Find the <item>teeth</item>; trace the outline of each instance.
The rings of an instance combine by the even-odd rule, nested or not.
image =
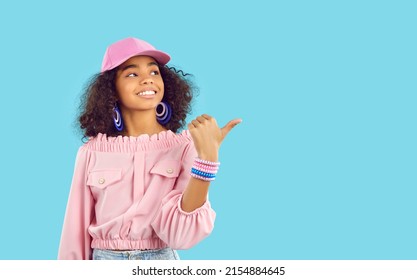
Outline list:
[[[145,92],[141,92],[137,95],[143,96],[144,95],[152,95],[156,94],[155,91],[143,91]]]

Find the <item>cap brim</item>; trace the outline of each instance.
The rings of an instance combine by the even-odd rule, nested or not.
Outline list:
[[[137,54],[133,56],[143,55],[153,57],[159,64],[163,65],[167,64],[170,60],[170,56],[167,54],[161,51],[155,50],[147,50],[149,51],[144,51],[138,54]]]

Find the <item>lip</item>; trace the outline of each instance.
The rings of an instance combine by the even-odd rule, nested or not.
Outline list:
[[[158,91],[156,89],[152,88],[146,88],[136,93],[137,96],[143,98],[147,99],[151,99],[155,97],[158,93]],[[140,95],[141,92],[145,92],[147,91],[152,91],[156,93],[152,95]]]
[[[152,99],[156,97],[157,93],[153,95],[137,95],[139,98]]]

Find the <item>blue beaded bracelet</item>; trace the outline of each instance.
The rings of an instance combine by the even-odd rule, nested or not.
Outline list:
[[[210,178],[215,178],[216,176],[216,174],[205,172],[198,170],[194,168],[192,168],[191,171],[192,174],[195,174],[203,177]]]

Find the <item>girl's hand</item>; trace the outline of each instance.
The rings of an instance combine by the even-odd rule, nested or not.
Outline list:
[[[193,139],[196,150],[198,154],[199,158],[206,160],[213,161],[218,161],[218,152],[221,144],[224,139],[229,132],[238,124],[243,120],[239,119],[235,119],[230,121],[223,127],[219,128],[215,119],[207,114],[203,114],[192,121],[188,126],[190,132]]]

